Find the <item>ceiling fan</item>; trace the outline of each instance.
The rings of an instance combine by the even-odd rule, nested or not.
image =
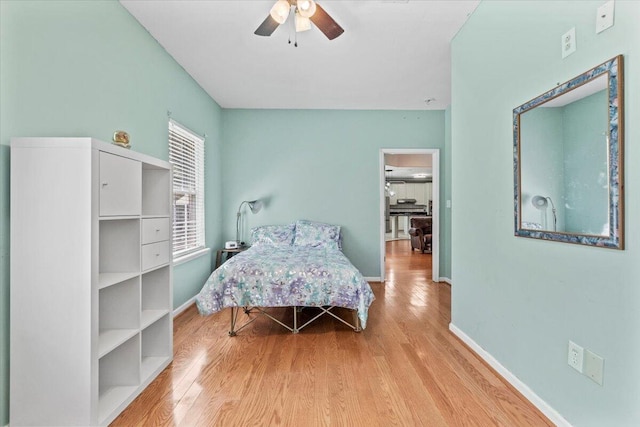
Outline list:
[[[296,32],[306,31],[311,28],[311,21],[329,40],[333,40],[342,34],[344,30],[324,9],[313,0],[278,0],[271,9],[270,13],[267,17],[255,32],[256,35],[265,36],[270,36],[276,29],[280,25],[286,21],[291,12],[291,8],[294,8]]]

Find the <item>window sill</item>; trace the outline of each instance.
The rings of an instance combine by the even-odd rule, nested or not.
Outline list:
[[[205,255],[209,253],[210,252],[210,248],[204,248],[197,251],[184,255],[183,255],[178,258],[174,259],[173,264],[174,266],[182,264]]]

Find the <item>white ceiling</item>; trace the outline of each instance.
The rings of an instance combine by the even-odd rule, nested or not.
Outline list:
[[[384,158],[385,162],[385,178],[388,180],[408,180],[432,178],[432,154],[385,154]],[[417,177],[413,175],[426,174],[428,177]]]
[[[316,28],[298,35],[298,47],[287,43],[290,34],[293,42],[295,33],[291,29],[291,17],[268,38],[252,34],[268,14],[276,0],[119,0],[122,4],[199,84],[214,99],[224,108],[323,109],[405,109],[413,110],[444,109],[450,104],[450,41],[480,1],[374,0],[345,1],[319,0],[319,4],[345,29],[345,33],[331,42]],[[427,105],[425,99],[436,98]]]

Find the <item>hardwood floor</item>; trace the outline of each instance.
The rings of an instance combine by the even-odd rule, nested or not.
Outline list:
[[[359,334],[327,316],[294,335],[267,319],[260,319],[233,338],[227,336],[230,318],[229,309],[208,317],[200,316],[194,306],[176,318],[174,325],[174,362],[114,421],[113,426],[289,426],[293,425],[320,426],[552,426],[545,417],[448,331],[451,293],[449,284],[430,282],[431,255],[411,251],[409,241],[387,242],[387,283],[371,283],[376,299],[370,308],[368,328]]]

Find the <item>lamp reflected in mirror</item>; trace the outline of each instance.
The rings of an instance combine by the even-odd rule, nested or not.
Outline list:
[[[537,195],[532,198],[532,203],[535,208],[539,210],[544,211],[544,218],[546,223],[546,217],[547,213],[546,211],[549,203],[551,203],[552,208],[553,222],[553,231],[557,231],[557,214],[556,209],[551,197],[546,197]]]

